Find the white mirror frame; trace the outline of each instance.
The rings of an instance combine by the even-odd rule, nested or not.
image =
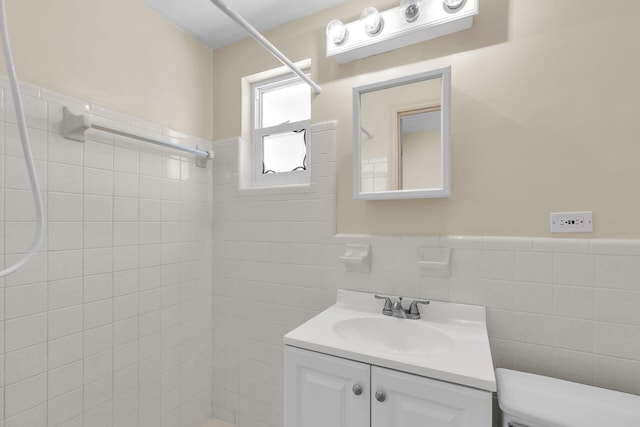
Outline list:
[[[451,66],[439,69],[357,87],[353,88],[353,198],[357,200],[378,200],[432,198],[445,198],[451,196],[451,148],[450,144],[451,126]],[[442,188],[434,188],[365,192],[361,192],[361,141],[362,137],[361,124],[361,95],[370,92],[387,89],[398,86],[405,85],[435,78],[441,78],[441,137],[442,151],[441,158]]]

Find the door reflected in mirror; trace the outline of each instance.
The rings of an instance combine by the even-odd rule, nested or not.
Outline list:
[[[450,107],[450,69],[446,68],[365,86],[354,89],[354,199],[364,199],[447,197],[450,193],[449,147]]]
[[[399,130],[396,140],[396,144],[398,152],[398,163],[397,184],[389,189],[394,190],[430,188],[442,188],[441,143],[441,131],[440,127],[441,115],[441,105],[436,105],[416,110],[399,112],[397,116],[397,126]]]

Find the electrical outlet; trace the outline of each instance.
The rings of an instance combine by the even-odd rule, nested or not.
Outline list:
[[[550,229],[552,233],[570,233],[593,232],[593,226],[592,211],[585,211],[583,212],[558,212],[550,214]]]

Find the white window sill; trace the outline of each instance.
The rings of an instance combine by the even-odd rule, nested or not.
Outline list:
[[[240,188],[237,192],[238,196],[242,197],[245,196],[254,196],[277,195],[304,194],[312,193],[316,191],[316,185],[309,183],[307,184],[283,185],[279,186]]]

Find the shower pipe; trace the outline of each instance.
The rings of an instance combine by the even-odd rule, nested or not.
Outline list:
[[[42,242],[44,233],[44,217],[40,192],[28,135],[22,100],[14,65],[9,38],[6,20],[5,1],[0,0],[0,29],[6,66],[12,93],[19,133],[32,191],[36,215],[36,232],[31,246],[29,250],[21,259],[11,266],[5,269],[0,271],[0,278],[15,272],[26,265],[38,250]]]
[[[373,137],[373,134],[372,134],[363,127],[360,128],[363,133],[370,139],[374,138]]]
[[[246,30],[252,38],[253,38],[299,77],[313,89],[317,93],[321,93],[321,87],[307,76],[304,72],[291,61],[271,43],[247,21],[241,16],[233,10],[228,7],[222,0],[210,0],[218,9]]]

